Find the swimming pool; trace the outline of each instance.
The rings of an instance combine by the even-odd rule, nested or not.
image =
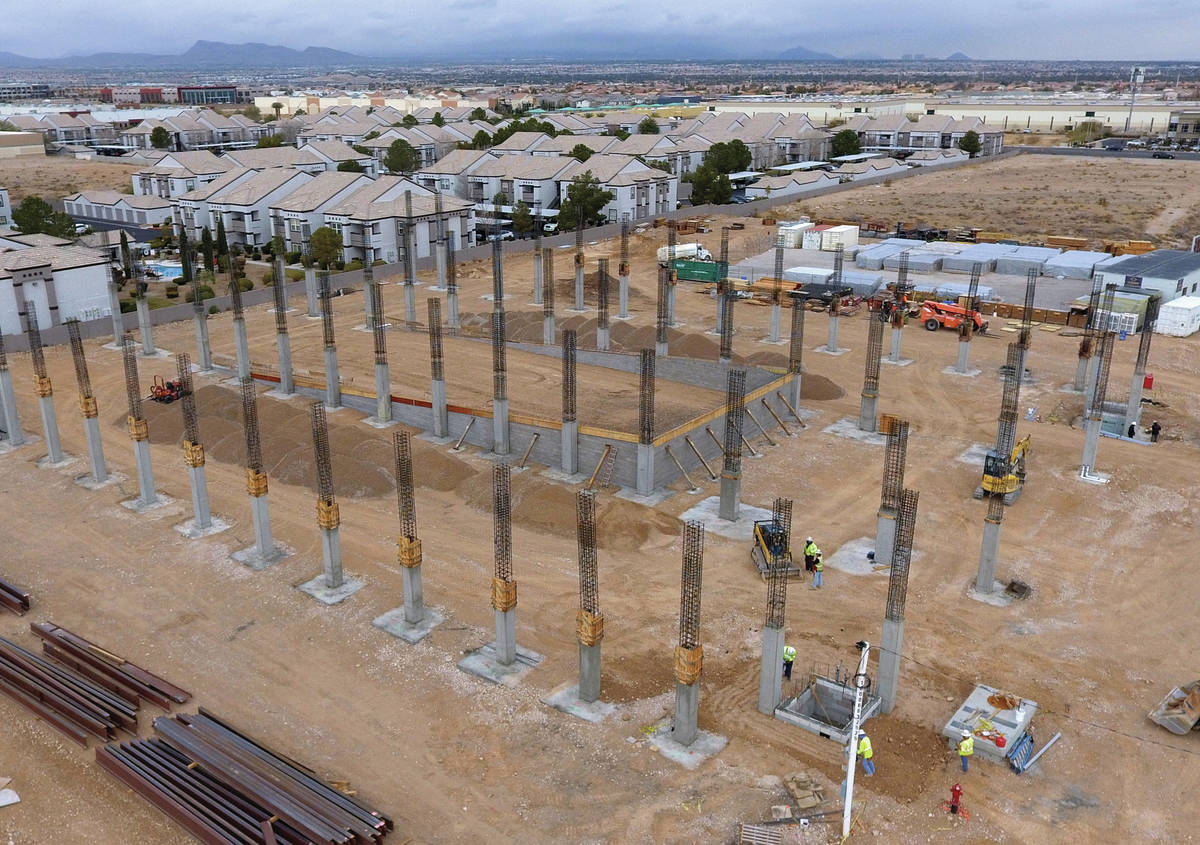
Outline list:
[[[157,273],[160,278],[167,279],[172,279],[182,277],[182,268],[181,264],[151,262],[144,265],[149,269]]]

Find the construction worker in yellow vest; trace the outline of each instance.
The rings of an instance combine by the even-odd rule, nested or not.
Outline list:
[[[796,655],[796,649],[791,645],[784,647],[783,654],[783,672],[786,679],[791,680],[793,665]]]
[[[873,751],[870,739],[864,731],[860,731],[858,737],[857,755],[862,758],[864,770],[867,776],[873,776],[875,772],[875,765],[873,761]]]
[[[973,755],[974,745],[973,736],[969,730],[964,729],[962,732],[962,738],[958,745],[958,754],[960,757],[963,772],[968,772],[968,758]]]
[[[815,557],[819,550],[811,536],[807,538],[803,551],[805,559],[805,567],[806,571],[813,571],[813,565]]]
[[[821,550],[816,549],[813,565],[813,584],[812,589],[821,589],[824,565],[823,564],[823,556]]]

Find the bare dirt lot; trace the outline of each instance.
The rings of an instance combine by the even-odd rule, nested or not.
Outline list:
[[[270,569],[253,573],[228,558],[252,541],[233,388],[216,377],[197,381],[213,511],[235,523],[229,532],[192,542],[170,528],[190,515],[177,406],[149,406],[155,476],[175,504],[139,517],[116,504],[135,492],[120,357],[96,341],[86,344],[110,465],[127,478],[119,486],[88,493],[71,482],[85,462],[58,470],[39,469],[40,443],[0,456],[2,574],[32,588],[36,610],[25,619],[0,615],[0,635],[29,646],[28,620],[51,619],[195,692],[197,701],[329,778],[342,779],[397,820],[397,843],[733,842],[738,821],[759,821],[786,797],[779,778],[799,769],[814,773],[837,809],[838,758],[755,710],[765,590],[743,543],[708,534],[705,551],[700,725],[729,739],[722,753],[690,772],[652,751],[643,731],[671,712],[679,597],[680,513],[718,489],[713,482],[649,508],[603,493],[600,505],[600,602],[605,618],[603,697],[621,708],[602,725],[583,723],[544,706],[541,698],[576,678],[575,612],[578,586],[572,488],[533,470],[514,477],[514,574],[519,586],[518,641],[547,657],[517,688],[491,686],[455,668],[462,654],[492,639],[490,460],[415,439],[418,530],[424,544],[425,599],[449,619],[418,647],[408,646],[370,626],[371,619],[401,603],[388,434],[369,427],[350,409],[329,417],[345,567],[367,585],[341,605],[325,608],[293,588],[321,569],[305,401],[259,398],[274,534],[293,554]],[[1195,678],[1188,628],[1197,600],[1191,555],[1200,503],[1200,340],[1156,337],[1150,357],[1155,384],[1146,413],[1164,421],[1166,437],[1155,447],[1104,438],[1097,464],[1112,483],[1097,487],[1078,481],[1081,398],[1059,390],[1074,375],[1078,339],[1035,331],[1021,407],[1036,410],[1017,430],[1034,438],[1029,484],[1004,520],[999,575],[1032,584],[1030,598],[1003,609],[967,597],[976,570],[985,505],[971,498],[980,470],[957,456],[994,438],[1006,334],[977,337],[970,348],[976,379],[942,374],[955,357],[955,335],[908,326],[902,340],[911,366],[882,368],[880,410],[911,420],[906,485],[920,492],[899,701],[893,714],[870,722],[880,774],[859,780],[857,841],[910,843],[1186,841],[1195,816],[1176,798],[1200,788],[1196,736],[1173,737],[1144,718],[1170,687]],[[842,320],[840,358],[811,351],[825,340],[826,318],[809,313],[805,346],[808,428],[743,462],[743,501],[765,507],[779,494],[796,500],[794,540],[813,534],[828,556],[847,541],[874,535],[882,450],[822,432],[829,423],[857,415],[867,326],[863,314]],[[23,802],[0,811],[0,831],[9,842],[177,843],[184,834],[27,711],[0,695],[0,775],[12,777]],[[821,593],[793,581],[786,614],[798,672],[855,660],[855,640],[878,641],[888,579],[827,568]],[[936,733],[977,681],[1038,701],[1037,737],[1064,736],[1026,776],[980,760],[964,776]],[[681,283],[673,351],[687,342],[715,357],[714,300]],[[65,448],[77,456],[85,452],[68,352],[47,352]],[[511,354],[513,407],[557,403],[553,362]],[[347,376],[367,378],[370,335],[352,330],[363,303],[356,295],[336,298],[342,366]],[[634,241],[634,332],[653,327],[655,232]],[[461,339],[446,349],[449,394],[487,396],[490,356],[470,357]],[[769,308],[738,306],[735,353],[740,361],[781,353],[764,343]],[[398,330],[389,334],[393,380],[427,384],[428,351]],[[534,324],[528,256],[506,262],[513,324]],[[36,430],[38,417],[28,355],[9,355],[26,429]],[[271,360],[274,318],[260,307],[247,315],[253,358]],[[317,366],[320,324],[291,315],[296,357]],[[1117,345],[1109,398],[1124,397],[1137,347]],[[951,822],[939,806],[960,780],[971,820]],[[189,323],[156,332],[159,347],[192,352]],[[760,250],[765,226],[732,232],[733,251]],[[464,307],[491,288],[483,270],[464,274]],[[219,354],[234,348],[228,314],[209,321]],[[635,406],[600,401],[579,415],[637,416]],[[174,372],[172,360],[142,360],[141,381]],[[818,824],[794,842],[835,842],[831,827]],[[392,314],[399,288],[387,289]],[[581,400],[592,383],[580,374]]]
[[[1200,227],[1200,162],[1172,160],[1136,160],[1027,154],[1008,159],[981,163],[878,186],[869,186],[803,201],[776,211],[781,218],[802,214],[868,222],[879,221],[891,227],[897,222],[941,228],[974,228],[1022,236],[1051,234],[1088,237],[1098,249],[1102,239],[1150,239],[1162,247],[1186,247]]]
[[[60,156],[42,158],[0,161],[0,185],[8,188],[14,206],[27,196],[36,195],[53,202],[76,191],[102,189],[126,191],[131,187],[130,176],[141,167],[132,165],[81,160]]]

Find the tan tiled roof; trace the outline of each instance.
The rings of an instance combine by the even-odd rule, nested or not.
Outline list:
[[[528,131],[521,131],[514,133],[503,142],[492,147],[496,151],[521,151],[529,149],[539,143],[550,139],[545,133]]]
[[[568,154],[574,147],[581,144],[595,152],[599,152],[619,141],[620,140],[612,136],[582,135],[560,135],[538,146],[534,152],[543,153]]]
[[[356,220],[375,220],[391,218],[404,218],[406,214],[406,203],[402,197],[394,200],[369,203],[364,210],[360,208],[347,215]],[[413,218],[427,217],[436,214],[436,199],[432,196],[419,196],[415,194],[412,197],[412,210]],[[471,201],[449,196],[443,196],[442,206],[444,214],[473,208],[474,204]]]
[[[484,150],[453,150],[429,167],[423,168],[418,172],[428,174],[455,175],[461,174],[482,158],[493,159],[497,157]]]
[[[333,171],[328,171],[317,175],[314,179],[289,194],[271,206],[273,210],[300,212],[314,211],[335,196],[360,180],[365,181],[369,178],[363,174]]]
[[[100,252],[77,246],[37,246],[31,248],[0,253],[0,278],[11,278],[13,270],[49,265],[54,271],[107,263],[107,257]]]
[[[244,182],[221,191],[209,200],[215,205],[236,205],[247,206],[259,202],[272,192],[294,180],[296,185],[303,185],[313,177],[299,171],[283,168],[271,168],[257,172],[257,174]]]
[[[147,195],[137,196],[116,191],[99,189],[78,192],[63,198],[67,200],[76,200],[81,199],[95,205],[115,205],[121,202],[132,208],[148,210],[169,210],[171,206],[171,201],[160,197]]]
[[[302,164],[325,163],[318,157],[301,149],[287,146],[270,148],[253,148],[233,150],[224,154],[222,158],[226,161],[242,167],[261,169],[276,167],[289,167]]]
[[[369,157],[358,152],[348,145],[338,141],[316,141],[306,144],[302,151],[310,149],[333,161],[338,162],[353,160],[357,161]]]
[[[228,187],[239,180],[245,178],[247,174],[257,172],[251,168],[237,167],[214,180],[198,187],[177,197],[178,200],[199,201],[208,200],[220,191]]]
[[[674,151],[674,142],[669,138],[663,135],[645,134],[635,134],[605,150],[607,154],[632,155],[668,154]],[[654,149],[660,145],[664,146],[660,149]]]
[[[484,163],[470,174],[471,177],[496,177],[506,179],[527,179],[532,180],[551,179],[570,164],[577,163],[574,158],[558,156],[503,155],[494,160]]]

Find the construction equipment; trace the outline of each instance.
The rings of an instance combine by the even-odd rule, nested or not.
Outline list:
[[[1195,681],[1172,690],[1147,716],[1150,720],[1177,735],[1184,735],[1196,729],[1200,718],[1200,681]]]
[[[153,401],[165,404],[169,404],[185,396],[182,380],[165,380],[160,374],[154,377],[149,398]]]
[[[1031,434],[1016,442],[1010,455],[1004,456],[990,449],[984,459],[984,469],[981,484],[975,491],[974,498],[981,499],[985,493],[989,495],[1003,495],[1005,505],[1012,505],[1021,493],[1026,477],[1026,460],[1031,447]]]
[[[975,332],[982,334],[986,333],[989,323],[983,319],[980,312],[955,303],[950,303],[931,300],[927,300],[921,303],[920,320],[928,331],[936,331],[940,328],[958,329],[965,319],[973,319]]]
[[[781,520],[771,519],[754,521],[753,544],[750,555],[752,561],[760,573],[765,576],[773,560],[778,560],[778,565],[786,567],[787,577],[799,577],[803,575],[803,567],[793,562],[790,546],[789,532]]]

